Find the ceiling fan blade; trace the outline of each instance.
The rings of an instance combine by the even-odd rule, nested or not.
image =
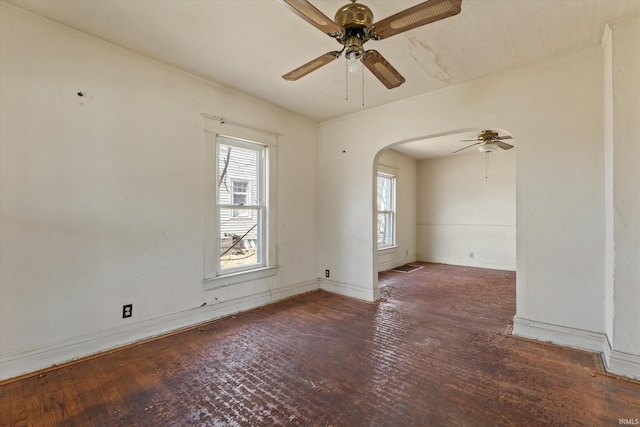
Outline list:
[[[384,39],[411,29],[431,23],[460,13],[462,0],[429,0],[383,19],[379,22],[375,22],[371,30],[371,38],[376,39]]]
[[[332,37],[337,37],[343,33],[343,28],[337,24],[314,6],[306,0],[277,0],[300,17],[326,34]]]
[[[513,137],[509,135],[505,135],[507,136],[499,136],[493,139],[502,140],[509,139],[513,139]]]
[[[327,64],[333,61],[339,57],[341,53],[338,51],[333,51],[324,54],[282,76],[284,80],[293,81],[297,80]]]
[[[453,152],[452,154],[454,154],[458,152],[462,151],[469,148],[482,143],[482,141],[480,141],[460,149]]]
[[[370,50],[365,52],[362,58],[362,63],[389,89],[396,88],[405,82],[405,78],[381,55],[375,50]]]
[[[475,139],[464,139],[459,141],[464,142],[468,142],[475,141],[479,141],[479,139],[477,138],[473,138]],[[480,141],[481,143],[481,140]]]
[[[497,145],[502,149],[507,150],[513,148],[513,145],[497,140],[494,140],[493,143]]]

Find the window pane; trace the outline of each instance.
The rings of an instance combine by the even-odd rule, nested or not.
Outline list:
[[[258,193],[259,157],[260,151],[251,149],[224,144],[220,144],[219,148],[218,163],[218,182],[219,186],[218,195],[218,200],[219,204],[258,205]]]
[[[379,173],[377,177],[377,206],[378,214],[377,218],[378,234],[377,238],[378,248],[381,248],[393,246],[395,242],[394,235],[395,224],[394,219],[395,193],[394,195],[395,176]]]
[[[217,170],[218,186],[218,238],[219,258],[218,273],[228,274],[264,266],[266,258],[264,254],[263,223],[266,207],[263,203],[265,196],[259,193],[263,191],[264,155],[264,146],[248,142],[220,138],[218,142]]]
[[[220,270],[226,270],[250,266],[258,266],[262,264],[262,256],[259,242],[261,231],[261,209],[254,209],[242,211],[248,215],[240,220],[234,216],[234,209],[220,209]]]
[[[237,180],[233,182],[233,188],[234,193],[246,193],[247,191],[248,182],[244,181],[237,181]]]
[[[384,246],[390,246],[393,244],[392,237],[393,224],[392,219],[392,213],[389,212],[385,213],[378,213],[378,231],[377,242],[379,247]]]
[[[377,210],[391,210],[392,178],[388,177],[378,176],[377,181]]]

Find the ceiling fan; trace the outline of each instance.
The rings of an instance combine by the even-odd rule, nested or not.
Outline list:
[[[341,50],[328,52],[282,76],[286,80],[295,81],[340,57],[343,51],[348,62],[348,69],[353,72],[358,71],[358,59],[389,89],[400,86],[406,80],[377,50],[364,50],[363,45],[370,40],[380,40],[460,13],[462,0],[429,0],[376,22],[373,19],[373,14],[370,8],[353,0],[338,10],[333,21],[306,0],[278,0],[283,4],[306,21],[339,42],[343,46]]]
[[[460,149],[453,152],[454,154],[466,149],[478,145],[479,152],[491,152],[496,150],[499,148],[506,150],[513,148],[513,145],[502,141],[508,139],[513,139],[510,135],[503,136],[499,136],[499,133],[489,130],[485,130],[475,139],[460,140],[463,141],[477,141],[475,143]]]

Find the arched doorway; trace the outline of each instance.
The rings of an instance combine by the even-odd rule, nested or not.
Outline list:
[[[374,170],[376,174],[374,182],[377,198],[374,210],[374,240],[378,245],[374,262],[377,272],[415,261],[419,261],[516,271],[516,149],[500,150],[493,152],[479,152],[478,147],[469,147],[457,153],[452,153],[474,143],[460,140],[472,139],[484,129],[461,129],[452,132],[394,143],[379,151],[375,157]],[[395,189],[392,204],[392,215],[395,221],[394,226],[379,224],[384,216],[381,212],[377,185],[381,176],[393,177]],[[393,232],[393,243],[380,246],[381,230]],[[501,135],[512,136],[505,129],[495,129]]]

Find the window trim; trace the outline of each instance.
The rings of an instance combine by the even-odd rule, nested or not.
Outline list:
[[[223,123],[218,117],[202,114],[204,121],[204,147],[203,151],[204,189],[204,265],[203,280],[206,291],[272,276],[276,273],[277,263],[276,241],[277,223],[277,216],[275,200],[277,200],[277,134],[229,123]],[[219,236],[217,196],[218,179],[217,174],[218,164],[217,149],[217,142],[219,137],[232,139],[241,143],[262,145],[264,158],[262,165],[264,167],[262,184],[264,188],[262,192],[264,199],[263,223],[261,234],[263,241],[262,265],[256,264],[245,270],[227,269],[223,271],[218,271],[217,267],[219,252]]]

